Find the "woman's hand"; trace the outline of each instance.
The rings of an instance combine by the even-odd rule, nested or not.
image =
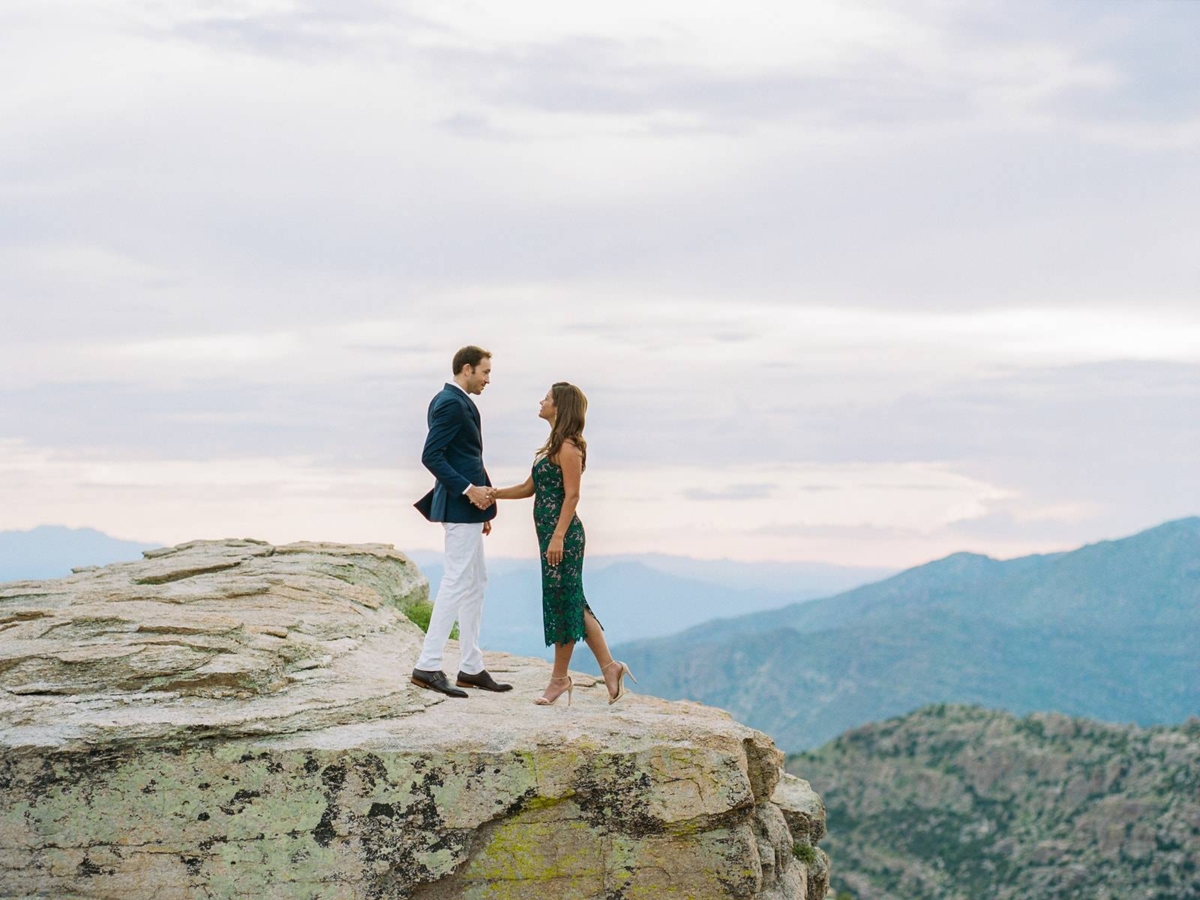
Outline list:
[[[557,536],[553,536],[550,541],[546,555],[548,564],[552,566],[557,566],[561,561],[563,557],[564,547],[564,538]]]

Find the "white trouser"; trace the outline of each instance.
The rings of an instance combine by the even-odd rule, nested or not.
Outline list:
[[[461,657],[460,671],[473,675],[485,670],[479,642],[482,610],[487,579],[483,548],[482,523],[443,523],[445,534],[444,572],[435,601],[423,649],[415,668],[428,671],[441,670],[444,650],[456,618],[459,624]]]

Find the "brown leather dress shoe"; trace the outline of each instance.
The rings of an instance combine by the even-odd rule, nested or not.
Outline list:
[[[413,684],[423,688],[439,692],[451,697],[465,698],[469,696],[466,692],[458,689],[451,685],[446,675],[441,670],[424,670],[414,669],[410,679]]]
[[[473,675],[465,673],[460,670],[457,675],[456,685],[460,687],[471,687],[496,692],[505,692],[512,689],[512,684],[497,683],[486,670]]]

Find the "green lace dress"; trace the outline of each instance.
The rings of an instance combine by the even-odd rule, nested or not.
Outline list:
[[[535,491],[533,510],[535,526],[540,548],[542,579],[544,635],[546,646],[585,639],[584,611],[591,612],[584,594],[582,579],[585,544],[584,528],[578,516],[573,517],[564,538],[563,557],[558,566],[550,566],[545,556],[559,520],[565,495],[562,471],[545,457],[540,457],[534,464],[532,472]]]

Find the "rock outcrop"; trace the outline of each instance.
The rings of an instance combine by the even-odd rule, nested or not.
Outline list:
[[[0,585],[0,896],[119,898],[546,898],[822,898],[828,882],[827,860],[816,844],[824,832],[824,808],[805,782],[782,776],[782,756],[769,739],[709,707],[633,695],[610,708],[602,682],[577,674],[574,706],[536,707],[531,703],[549,676],[545,662],[489,653],[489,668],[517,686],[513,692],[450,700],[409,686],[406,678],[423,636],[404,614],[427,600],[428,584],[408,559],[388,546],[196,542],[146,554],[146,560],[78,572],[67,579]]]

